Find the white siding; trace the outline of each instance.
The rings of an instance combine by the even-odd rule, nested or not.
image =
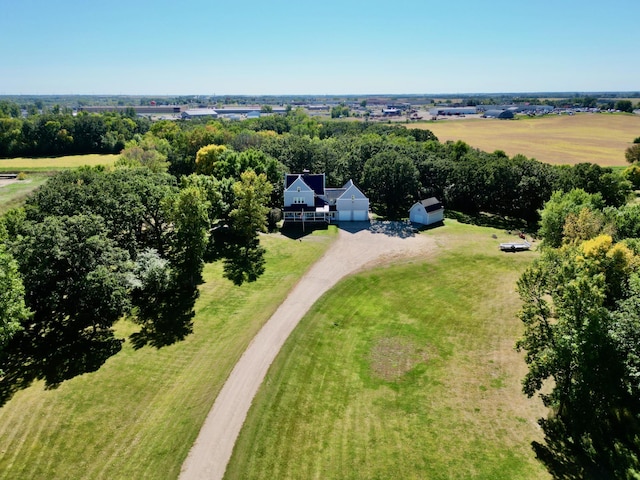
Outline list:
[[[336,200],[336,208],[338,212],[338,220],[343,221],[365,221],[369,219],[368,215],[369,207],[369,200],[352,182],[348,182],[346,191]]]
[[[410,214],[410,222],[425,224],[427,220],[427,215],[423,205],[419,203],[415,203],[411,208],[409,212]]]
[[[301,178],[297,178],[284,192],[284,206],[287,207],[296,204],[304,203],[309,206],[315,206],[314,192]]]
[[[415,203],[411,208],[409,212],[410,214],[410,221],[414,223],[418,223],[428,225],[439,222],[444,220],[444,208],[439,209],[428,213],[421,203]]]
[[[433,212],[429,212],[428,216],[427,225],[435,223],[442,221],[444,221],[444,209],[441,209]]]

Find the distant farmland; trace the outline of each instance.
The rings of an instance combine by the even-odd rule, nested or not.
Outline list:
[[[579,114],[572,116],[559,116],[551,115],[540,118],[509,120],[481,119],[445,120],[429,123],[414,124],[413,128],[430,129],[441,142],[461,140],[476,148],[490,152],[497,150],[503,150],[510,156],[520,153],[528,157],[552,164],[574,164],[582,162],[596,163],[603,166],[627,166],[624,155],[625,150],[640,133],[640,115],[602,114]]]
[[[73,155],[57,157],[31,158],[27,158],[23,157],[7,159],[0,159],[0,171],[53,171],[84,166],[111,165],[119,158],[119,155],[101,154],[86,154],[84,155]]]

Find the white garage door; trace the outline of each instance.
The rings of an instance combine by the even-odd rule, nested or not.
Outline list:
[[[353,220],[356,221],[364,221],[368,220],[368,212],[365,210],[354,210],[353,213]]]

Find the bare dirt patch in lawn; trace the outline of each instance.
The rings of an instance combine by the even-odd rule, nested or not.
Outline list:
[[[427,362],[430,356],[428,350],[409,339],[401,337],[385,337],[378,340],[374,345],[370,353],[370,364],[373,375],[376,377],[386,381],[395,381],[414,368],[418,364]]]

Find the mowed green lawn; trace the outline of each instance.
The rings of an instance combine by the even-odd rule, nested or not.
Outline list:
[[[318,232],[300,242],[277,236],[263,236],[261,240],[267,249],[267,271],[257,282],[238,287],[221,277],[221,264],[208,265],[205,270],[206,283],[201,286],[201,294],[196,306],[194,333],[181,342],[159,350],[148,347],[135,351],[129,342],[98,371],[65,382],[57,390],[45,391],[41,383],[17,393],[12,400],[0,409],[0,479],[175,479],[223,383],[248,344],[306,269],[322,255],[335,237],[336,230],[332,227],[329,231]],[[135,325],[123,320],[117,326],[117,333],[124,338],[137,329]]]
[[[26,180],[16,181],[11,183],[5,184],[0,180],[0,215],[12,208],[21,206],[29,194],[47,181],[49,174],[45,173],[28,173]]]
[[[640,134],[640,115],[603,113],[599,114],[555,115],[532,118],[520,118],[513,120],[479,119],[445,120],[427,123],[411,124],[412,128],[430,129],[441,142],[461,140],[476,148],[489,152],[502,149],[510,156],[521,154],[549,164],[574,164],[584,162],[596,163],[602,166],[626,166],[625,151]]]
[[[9,159],[0,159],[0,172],[10,172],[14,173],[27,172],[25,180],[6,184],[0,181],[0,214],[4,213],[10,209],[21,205],[29,194],[44,183],[53,172],[87,165],[92,166],[102,165],[106,166],[113,165],[120,155],[108,155],[88,154],[86,155],[68,156],[45,158],[26,158],[22,157]]]
[[[78,167],[87,165],[91,166],[104,165],[112,165],[119,157],[119,155],[87,154],[85,155],[79,155],[55,157],[33,158],[22,157],[7,159],[0,159],[0,171],[10,171],[14,172],[27,171],[52,171]]]
[[[247,419],[226,474],[226,479],[538,479],[549,478],[543,467],[536,462],[529,442],[541,439],[536,419],[545,413],[539,401],[526,399],[519,386],[526,369],[522,356],[513,350],[522,328],[516,317],[519,303],[514,284],[525,266],[537,255],[533,252],[510,254],[498,252],[498,242],[514,238],[491,229],[462,225],[448,219],[445,226],[422,234],[435,237],[442,249],[433,257],[371,271],[345,279],[318,302],[293,333],[270,370]]]

